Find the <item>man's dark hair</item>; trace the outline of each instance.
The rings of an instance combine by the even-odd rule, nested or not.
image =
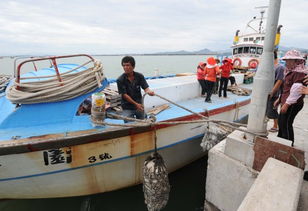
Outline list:
[[[126,56],[122,58],[121,64],[123,67],[123,63],[130,63],[134,68],[135,66],[135,59],[131,56]]]

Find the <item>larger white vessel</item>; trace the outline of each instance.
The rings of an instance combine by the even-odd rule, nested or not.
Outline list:
[[[232,56],[234,68],[240,70],[248,70],[257,69],[263,49],[264,42],[265,36],[265,24],[266,17],[264,16],[266,7],[257,7],[257,9],[260,9],[260,17],[254,17],[247,23],[246,28],[242,33],[238,29],[236,32],[233,43],[232,48]],[[277,50],[280,38],[280,30],[283,25],[278,25],[275,43],[275,47]]]

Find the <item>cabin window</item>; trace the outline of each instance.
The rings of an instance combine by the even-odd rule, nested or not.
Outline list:
[[[259,41],[261,40],[261,37],[256,37],[256,40]]]
[[[238,48],[234,48],[233,51],[233,55],[239,54],[238,53]]]
[[[254,40],[252,36],[251,38],[250,36],[249,41],[253,41]]]
[[[250,54],[256,54],[256,47],[250,47]]]
[[[264,37],[260,38],[263,40],[266,38]]]
[[[242,53],[248,53],[249,51],[249,47],[244,47],[244,52]]]
[[[244,42],[248,42],[248,38],[244,38]]]
[[[244,53],[243,52],[243,47],[240,47],[238,50],[238,54]]]
[[[261,55],[263,51],[263,48],[259,47],[257,47],[257,54]]]

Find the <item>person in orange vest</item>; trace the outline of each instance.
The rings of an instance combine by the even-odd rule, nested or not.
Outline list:
[[[204,69],[206,65],[206,63],[202,62],[201,61],[197,67],[197,79],[201,87],[201,96],[204,97],[206,92],[205,74],[205,70]]]
[[[220,81],[220,75],[216,75],[216,81],[213,88],[213,94],[218,94],[219,87]],[[220,66],[220,60],[217,58],[215,59],[217,66]]]
[[[221,72],[221,76],[219,90],[219,97],[223,96],[222,95],[222,89],[223,91],[223,95],[226,99],[227,95],[227,88],[230,75],[230,71],[231,72],[233,68],[232,63],[229,58],[225,58],[223,61],[223,65],[220,66]]]
[[[218,65],[217,65],[214,57],[209,57],[207,60],[207,64],[205,68],[205,73],[206,89],[207,95],[205,101],[205,102],[209,103],[213,102],[211,100],[211,96],[213,92],[213,88],[215,83],[216,83],[216,76],[220,73]]]

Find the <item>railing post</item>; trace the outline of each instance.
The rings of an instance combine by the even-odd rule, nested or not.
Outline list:
[[[58,82],[62,82],[62,79],[60,75],[59,70],[57,65],[56,60],[55,58],[51,58],[52,63],[56,72],[58,80],[60,81]],[[63,85],[62,83],[61,85]]]

